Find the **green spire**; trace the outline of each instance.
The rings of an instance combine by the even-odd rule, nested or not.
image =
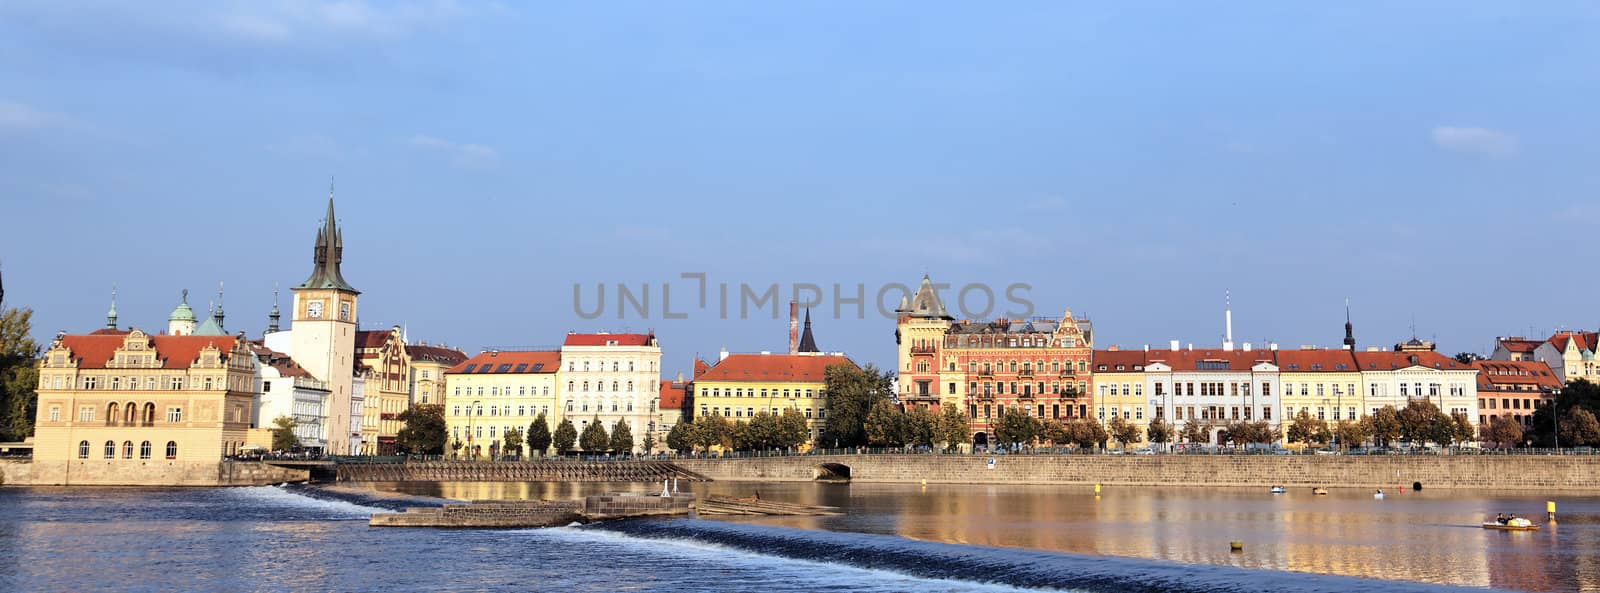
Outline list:
[[[111,293],[111,305],[107,315],[107,323],[106,327],[110,329],[116,329],[118,316],[116,305],[117,290],[115,285],[113,285]]]
[[[182,301],[173,311],[169,317],[169,321],[195,321],[196,319],[194,311],[187,302],[187,289],[182,290]]]

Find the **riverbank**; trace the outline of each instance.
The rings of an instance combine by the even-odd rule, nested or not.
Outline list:
[[[1183,455],[981,455],[876,454],[870,455],[826,455],[735,459],[676,459],[675,465],[718,481],[810,481],[822,478],[843,478],[866,483],[1035,484],[1093,484],[1147,486],[1233,487],[1301,486],[1391,488],[1419,483],[1426,488],[1465,489],[1501,489],[1535,491],[1600,492],[1600,456],[1532,456],[1444,455],[1373,456]]]
[[[308,470],[279,467],[258,462],[225,461],[207,462],[185,462],[165,460],[77,460],[57,462],[34,462],[30,460],[0,460],[0,485],[9,486],[190,486],[203,487],[226,486],[255,486],[306,481],[310,478]]]

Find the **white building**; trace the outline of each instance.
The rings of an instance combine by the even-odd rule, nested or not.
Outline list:
[[[252,345],[257,360],[256,389],[258,395],[252,408],[251,427],[254,431],[252,443],[266,448],[271,446],[270,430],[275,429],[274,420],[285,415],[297,421],[294,431],[300,446],[313,451],[322,451],[326,446],[325,428],[328,391],[326,384],[312,377],[286,354],[274,351],[262,345]]]
[[[655,430],[659,393],[661,349],[653,334],[614,334],[602,332],[593,334],[568,333],[561,349],[561,367],[557,379],[564,389],[561,393],[563,416],[571,420],[580,433],[589,423],[597,418],[609,432],[617,420],[625,419],[629,425],[636,447],[640,446],[644,433]]]
[[[1370,414],[1387,405],[1400,409],[1412,400],[1429,400],[1447,414],[1463,413],[1476,422],[1477,415],[1476,368],[1430,350],[1394,351],[1370,349],[1354,353],[1363,382],[1365,411]]]
[[[1272,351],[1244,349],[1182,349],[1175,340],[1168,350],[1149,350],[1144,369],[1147,392],[1156,415],[1180,431],[1191,422],[1209,423],[1213,427],[1210,441],[1214,443],[1218,432],[1229,422],[1265,420],[1275,427],[1281,423],[1279,371]]]

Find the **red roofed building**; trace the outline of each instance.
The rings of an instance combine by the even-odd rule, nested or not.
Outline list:
[[[1146,353],[1145,375],[1150,384],[1150,400],[1157,417],[1165,419],[1179,432],[1193,422],[1209,428],[1208,442],[1215,443],[1226,422],[1264,420],[1276,426],[1281,423],[1279,399],[1279,370],[1272,351],[1242,349],[1180,349],[1175,340],[1170,349],[1153,349]]]
[[[1553,401],[1562,384],[1547,364],[1535,361],[1482,360],[1473,362],[1472,366],[1477,369],[1478,423],[1481,435],[1493,417],[1499,417],[1515,421],[1526,431],[1530,429],[1533,411]]]
[[[677,380],[664,380],[660,381],[659,402],[659,408],[655,442],[657,447],[665,448],[665,438],[672,428],[681,422],[692,421],[690,392],[692,383],[683,380],[681,374]]]
[[[1370,350],[1353,353],[1362,378],[1364,413],[1373,413],[1383,406],[1392,406],[1399,410],[1413,400],[1429,400],[1448,414],[1464,414],[1474,421],[1478,416],[1477,386],[1476,382],[1477,368],[1431,350],[1388,351]]]
[[[237,453],[246,443],[255,392],[255,360],[245,340],[230,336],[153,336],[137,330],[58,336],[41,358],[34,458],[36,483],[77,484],[86,483],[155,485],[216,482],[216,463],[225,455]]]
[[[580,434],[589,423],[597,421],[603,423],[608,432],[613,431],[618,421],[627,421],[636,447],[641,445],[644,434],[657,432],[661,350],[654,333],[599,333],[568,333],[561,348],[560,403],[564,416],[570,418]]]
[[[692,382],[692,396],[696,415],[718,414],[732,421],[746,421],[759,413],[780,414],[786,409],[795,409],[807,418],[813,443],[826,428],[827,400],[825,377],[827,368],[834,365],[857,366],[846,356],[814,353],[779,354],[761,353],[757,354],[728,354]]]
[[[444,397],[445,416],[452,443],[459,442],[464,446],[457,454],[472,457],[491,455],[521,454],[521,451],[501,451],[504,437],[508,430],[517,430],[524,434],[541,413],[545,415],[546,428],[553,431],[564,416],[557,403],[560,393],[558,378],[562,355],[555,351],[506,351],[490,350],[467,359],[444,372],[448,396]]]

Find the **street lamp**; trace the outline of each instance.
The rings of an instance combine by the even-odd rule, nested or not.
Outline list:
[[[1552,390],[1552,397],[1550,405],[1552,420],[1552,435],[1554,442],[1556,453],[1559,454],[1559,434],[1558,411],[1557,403],[1560,392],[1559,387]]]
[[[475,411],[481,403],[481,400],[474,400],[469,406],[467,412],[469,419],[469,428],[467,436],[467,445],[469,457],[476,461],[476,455],[473,442],[473,430],[475,419]]]

